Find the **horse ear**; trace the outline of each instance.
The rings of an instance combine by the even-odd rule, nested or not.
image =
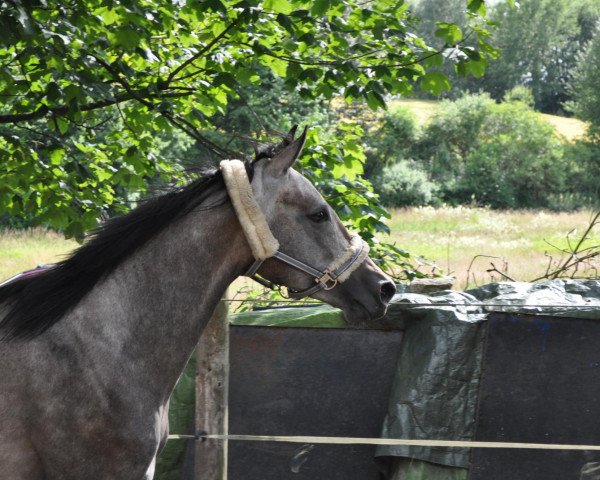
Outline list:
[[[300,155],[304,146],[306,139],[307,129],[305,128],[301,135],[278,153],[271,159],[270,164],[271,168],[274,168],[277,176],[285,174],[289,168],[291,168]],[[293,137],[296,127],[293,127],[290,133]]]
[[[294,125],[289,131],[285,137],[284,140],[286,143],[287,144],[291,143],[294,139],[294,137],[298,127],[298,125]]]

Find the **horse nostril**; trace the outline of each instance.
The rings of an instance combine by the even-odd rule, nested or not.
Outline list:
[[[394,283],[390,281],[385,281],[381,283],[380,294],[380,298],[383,303],[387,305],[390,301],[396,292],[396,288]]]

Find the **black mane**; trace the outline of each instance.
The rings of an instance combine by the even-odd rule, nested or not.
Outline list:
[[[200,178],[184,187],[146,201],[126,215],[111,219],[91,233],[85,243],[66,259],[44,272],[0,286],[0,308],[8,307],[6,316],[0,320],[0,340],[29,339],[41,334],[57,322],[92,290],[99,281],[107,276],[134,252],[174,222],[199,206],[213,194],[225,188],[221,172],[217,170]],[[255,143],[255,159],[245,163],[249,179],[253,177],[255,163],[264,158],[271,158],[291,143],[297,128],[295,125],[280,141],[271,143]],[[202,208],[210,209],[218,205],[208,205]]]
[[[219,170],[197,180],[184,187],[146,201],[126,215],[109,220],[93,232],[84,244],[69,257],[47,271],[31,277],[14,281],[0,288],[0,306],[8,306],[8,312],[0,322],[0,338],[7,339],[21,338],[26,339],[39,335],[56,323],[88,293],[92,290],[99,280],[106,277],[130,255],[174,222],[200,205],[214,193],[224,188],[224,181]],[[205,208],[210,208],[217,205],[209,205]],[[247,166],[251,175],[251,167]]]

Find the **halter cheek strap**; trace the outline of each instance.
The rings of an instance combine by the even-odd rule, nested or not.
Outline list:
[[[268,287],[273,288],[273,283],[258,277],[257,272],[266,258],[275,258],[313,277],[315,285],[302,290],[288,289],[288,295],[292,298],[301,298],[312,295],[321,290],[329,290],[348,279],[353,271],[357,269],[367,257],[369,252],[369,246],[357,235],[352,235],[350,245],[331,263],[322,271],[279,251],[279,243],[273,235],[263,214],[254,197],[244,163],[239,160],[223,160],[220,165],[227,190],[247,240],[251,248],[255,261],[245,275]]]

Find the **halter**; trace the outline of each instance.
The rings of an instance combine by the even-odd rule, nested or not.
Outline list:
[[[356,234],[351,235],[350,245],[332,262],[323,270],[317,269],[280,251],[278,241],[273,235],[263,214],[254,197],[244,163],[239,160],[223,160],[220,164],[227,190],[255,260],[245,275],[270,288],[275,288],[273,283],[258,276],[257,272],[265,260],[269,258],[275,258],[298,270],[310,275],[316,284],[303,290],[293,290],[288,288],[288,296],[297,299],[312,295],[320,290],[330,290],[347,280],[350,276],[367,258],[369,251],[368,245]]]

